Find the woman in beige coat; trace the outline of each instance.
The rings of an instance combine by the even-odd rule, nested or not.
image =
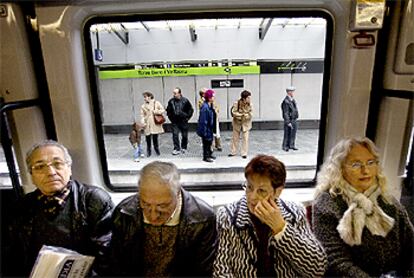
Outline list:
[[[251,102],[251,94],[248,90],[241,91],[241,96],[239,100],[233,104],[233,107],[231,108],[231,112],[233,119],[232,123],[233,127],[232,139],[231,146],[231,152],[228,156],[234,156],[238,153],[240,133],[242,135],[242,139],[241,154],[242,158],[246,159],[248,151],[248,145],[249,131],[252,127],[252,118],[253,114]]]
[[[154,120],[154,115],[162,115],[165,111],[163,105],[159,102],[155,100],[153,94],[150,92],[144,92],[143,95],[144,99],[144,103],[141,108],[141,120],[144,125],[144,133],[146,137],[147,149],[147,157],[151,157],[151,136],[156,155],[160,155],[158,139],[158,134],[164,133],[164,130],[162,124],[156,124]]]

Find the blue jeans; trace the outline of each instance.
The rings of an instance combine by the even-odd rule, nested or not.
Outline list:
[[[134,147],[134,159],[136,159],[140,157],[143,152],[142,145],[143,144],[139,144],[135,149]]]

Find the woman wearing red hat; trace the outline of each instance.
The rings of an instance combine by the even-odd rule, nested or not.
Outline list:
[[[200,112],[197,130],[197,134],[202,138],[203,150],[203,161],[208,162],[213,162],[215,158],[212,155],[212,150],[211,148],[213,140],[214,117],[214,113],[212,105],[214,98],[215,93],[212,89],[207,89],[204,94],[204,102],[201,107]]]

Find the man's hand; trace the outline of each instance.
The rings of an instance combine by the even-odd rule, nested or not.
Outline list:
[[[288,126],[291,130],[293,128],[292,123],[288,123]]]

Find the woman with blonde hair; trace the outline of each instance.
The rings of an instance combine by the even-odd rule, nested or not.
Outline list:
[[[315,234],[324,246],[328,259],[328,265],[327,276],[365,277],[379,276],[383,277],[408,276],[413,277],[413,256],[414,230],[406,211],[398,201],[388,192],[389,188],[379,163],[379,154],[373,142],[367,138],[349,138],[340,141],[332,150],[318,175],[316,197],[313,208],[313,226]]]

